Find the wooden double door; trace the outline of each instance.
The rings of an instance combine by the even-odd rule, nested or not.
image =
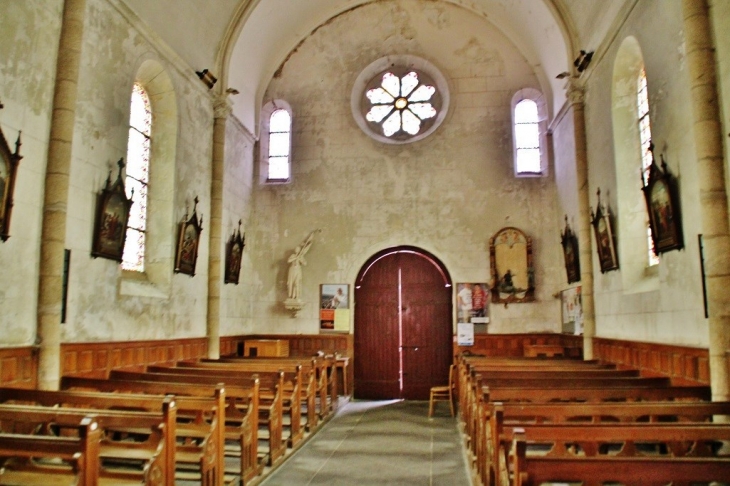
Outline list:
[[[372,399],[392,399],[397,398],[427,400],[431,386],[447,384],[448,371],[452,358],[452,288],[448,273],[434,257],[417,249],[399,248],[382,252],[372,258],[361,270],[355,289],[354,378],[355,398]]]

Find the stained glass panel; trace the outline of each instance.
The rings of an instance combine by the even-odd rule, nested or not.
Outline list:
[[[429,101],[435,92],[435,87],[424,85],[419,86],[408,99],[409,103]]]
[[[290,175],[289,162],[288,157],[269,157],[268,178],[271,180],[288,180]]]
[[[413,103],[408,106],[409,109],[422,120],[434,117],[437,113],[434,107],[429,103]]]
[[[402,111],[402,126],[403,130],[412,135],[419,133],[421,123],[419,118],[414,115],[410,110],[407,109]]]
[[[366,95],[372,104],[382,104],[393,103],[396,99],[381,87],[373,89],[367,91]]]
[[[417,73],[413,72],[410,72],[401,79],[401,83],[400,96],[407,97],[413,90],[417,86],[419,82]]]

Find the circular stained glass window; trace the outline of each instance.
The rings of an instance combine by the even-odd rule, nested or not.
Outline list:
[[[448,106],[448,88],[445,80],[435,67],[426,61],[412,56],[389,56],[373,63],[360,74],[352,93],[352,105],[353,115],[359,126],[370,136],[384,143],[396,144],[409,143],[423,138],[433,132],[443,120]]]

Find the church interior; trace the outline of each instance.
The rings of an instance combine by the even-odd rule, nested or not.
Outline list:
[[[454,378],[449,366],[465,355],[503,359],[552,354],[638,371],[642,377],[667,378],[675,385],[708,387],[712,402],[730,401],[730,102],[730,1],[711,0],[0,0],[0,388],[56,392],[73,379],[104,379],[188,360],[215,360],[228,356],[308,358],[331,357],[337,392],[328,398],[429,400],[429,390]],[[475,468],[487,485],[498,472]],[[459,389],[460,415],[468,400]]]

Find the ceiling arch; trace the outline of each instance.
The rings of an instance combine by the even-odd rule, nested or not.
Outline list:
[[[221,82],[218,89],[234,88],[240,93],[233,98],[233,114],[253,133],[257,133],[258,115],[264,93],[272,77],[293,50],[313,32],[341,14],[377,0],[310,0],[293,2],[289,0],[243,0],[236,9],[218,51],[217,61]],[[564,81],[554,78],[558,73],[569,71],[573,50],[574,28],[563,0],[439,0],[467,9],[483,17],[503,33],[519,50],[534,70],[548,101],[548,109],[550,117],[565,103]]]

